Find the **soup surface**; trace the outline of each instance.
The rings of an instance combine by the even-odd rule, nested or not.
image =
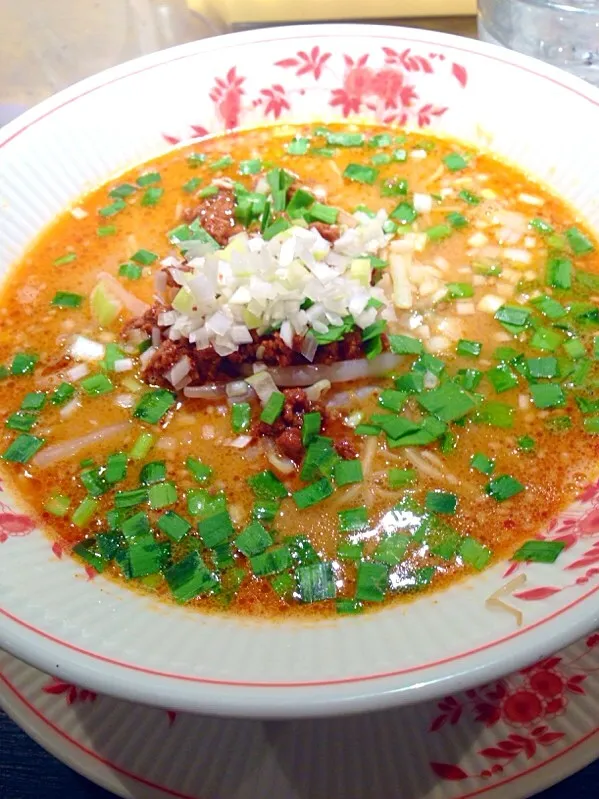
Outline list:
[[[258,615],[354,613],[442,586],[503,556],[552,562],[562,545],[530,540],[594,476],[599,438],[599,261],[594,240],[564,204],[513,168],[459,144],[385,127],[289,126],[240,132],[200,141],[135,169],[89,195],[50,227],[9,275],[2,293],[0,346],[3,469],[60,544],[94,570],[197,608]]]

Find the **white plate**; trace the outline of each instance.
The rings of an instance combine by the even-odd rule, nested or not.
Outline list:
[[[465,799],[476,796],[491,799],[520,799],[550,786],[599,756],[599,637],[597,633],[533,668],[477,690],[410,708],[337,720],[274,722],[219,720],[185,714],[175,714],[98,696],[52,678],[0,652],[0,704],[36,741],[65,763],[102,786],[125,798],[234,799],[326,797],[330,799]]]
[[[171,708],[237,715],[279,716],[342,713],[422,700],[488,680],[571,642],[598,624],[599,492],[596,484],[542,535],[566,540],[569,548],[554,566],[534,565],[519,569],[528,579],[513,600],[524,612],[524,627],[516,629],[512,615],[486,610],[485,599],[506,582],[504,563],[437,596],[423,596],[409,605],[320,624],[252,622],[191,613],[183,608],[167,607],[99,578],[89,581],[83,569],[68,558],[58,559],[44,536],[6,491],[0,522],[0,646],[50,672],[101,691]],[[390,27],[333,25],[261,30],[198,42],[146,57],[104,72],[50,99],[2,130],[0,137],[0,274],[23,251],[34,235],[81,192],[190,135],[278,120],[374,118],[433,128],[491,148],[548,182],[599,229],[599,183],[597,170],[588,168],[596,160],[596,132],[599,127],[599,91],[575,78],[517,54],[449,35]]]

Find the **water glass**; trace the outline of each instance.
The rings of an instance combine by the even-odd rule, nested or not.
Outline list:
[[[540,59],[569,71],[599,86],[599,0],[478,0],[478,26],[479,36],[482,40],[501,45]]]

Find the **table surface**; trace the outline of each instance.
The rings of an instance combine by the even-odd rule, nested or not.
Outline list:
[[[5,714],[0,711],[0,799],[37,799],[40,795],[40,780],[43,774],[43,799],[108,799],[111,795],[74,772],[47,753],[14,724]],[[556,786],[540,794],[537,799],[564,799],[569,796],[578,799],[596,799],[599,794],[599,760],[590,766]],[[397,24],[436,29],[468,36],[476,36],[476,20],[469,17],[444,17],[440,18],[421,18],[406,20],[398,20]]]

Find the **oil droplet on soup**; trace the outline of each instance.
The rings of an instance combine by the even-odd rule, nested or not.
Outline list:
[[[534,538],[595,474],[599,425],[599,264],[596,241],[566,205],[517,170],[457,142],[382,126],[302,126],[258,129],[210,138],[166,154],[93,192],[44,231],[6,281],[1,302],[0,344],[3,472],[56,540],[85,565],[135,588],[203,610],[270,616],[356,613],[435,590],[505,557],[553,562],[562,547]]]

